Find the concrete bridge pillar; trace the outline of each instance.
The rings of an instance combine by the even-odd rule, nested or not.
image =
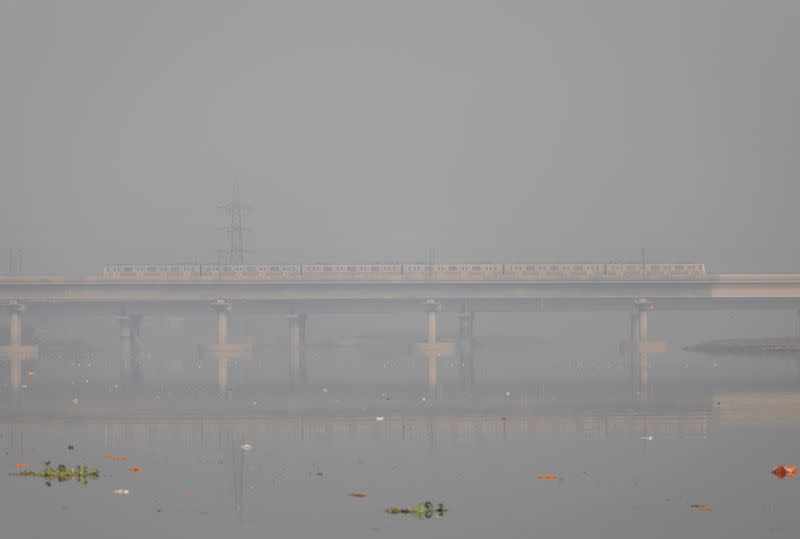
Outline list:
[[[431,347],[431,351],[427,354],[428,366],[428,392],[431,398],[436,398],[439,392],[438,379],[438,367],[437,360],[439,353],[434,349],[437,342],[437,316],[439,311],[441,311],[441,305],[432,300],[426,301],[427,317],[427,342]]]
[[[130,316],[122,315],[120,319],[120,381],[123,386],[128,384],[130,380],[131,368],[133,359],[132,325]]]
[[[652,309],[653,304],[644,299],[640,299],[635,303],[631,316],[631,342],[630,346],[632,379],[638,396],[643,399],[647,399],[649,386],[649,352],[651,347],[648,338],[648,311]]]
[[[474,389],[474,367],[473,344],[474,320],[474,313],[465,311],[458,314],[459,326],[459,336],[457,348],[458,356],[459,370],[461,385],[467,397],[471,397]]]
[[[437,342],[437,315],[441,308],[440,304],[432,303],[430,299],[426,305],[427,313],[427,342],[431,344]]]
[[[20,346],[22,343],[22,313],[24,310],[24,304],[20,302],[12,302],[7,305],[10,317],[10,331],[9,344],[12,346]]]
[[[23,345],[22,336],[22,314],[25,309],[24,303],[18,301],[12,301],[6,304],[6,308],[9,314],[9,344],[0,346],[0,359],[8,359],[10,370],[10,386],[13,392],[19,391],[22,387],[22,362],[29,359],[35,359],[38,355],[38,346],[34,345]]]
[[[10,316],[10,326],[9,346],[11,351],[21,348],[22,342],[22,314],[25,305],[20,302],[13,302],[8,304],[8,309]],[[23,358],[20,354],[11,353],[9,357],[10,369],[10,383],[12,391],[20,391],[22,383],[22,362]]]
[[[795,335],[798,338],[800,338],[800,310],[799,308],[796,312],[797,318],[796,322]]]
[[[437,398],[439,395],[438,364],[437,359],[447,357],[454,357],[456,349],[455,343],[449,342],[439,341],[437,334],[437,318],[438,314],[442,309],[441,304],[430,298],[423,304],[427,314],[427,338],[425,342],[417,343],[416,348],[417,354],[427,359],[427,367],[428,393],[431,398]]]
[[[236,359],[252,359],[252,343],[238,344],[230,343],[229,325],[232,308],[231,303],[223,299],[219,299],[211,303],[211,309],[217,313],[217,344],[205,345],[205,351],[208,357],[218,360],[218,388],[222,396],[228,396],[231,387],[229,372],[231,362]]]
[[[228,344],[229,338],[229,319],[232,309],[232,305],[224,300],[216,300],[212,305],[212,309],[216,311],[217,315],[217,344],[222,345]]]
[[[229,319],[232,309],[232,305],[224,300],[220,299],[212,303],[212,308],[217,314],[217,342],[220,352],[217,358],[218,364],[218,389],[221,394],[226,394],[231,388],[229,379],[230,361],[230,356],[226,354],[224,349],[229,340]]]
[[[293,314],[288,316],[290,335],[290,358],[291,384],[294,386],[302,386],[306,384],[307,378],[306,353],[306,314]]]
[[[132,368],[132,377],[137,383],[142,381],[143,377],[142,368],[142,362],[144,358],[144,344],[142,338],[142,331],[143,317],[141,314],[131,315],[131,334],[132,356],[131,366]]]

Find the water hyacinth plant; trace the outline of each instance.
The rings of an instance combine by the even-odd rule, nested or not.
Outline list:
[[[447,510],[441,502],[435,506],[432,502],[426,501],[407,508],[393,507],[388,508],[384,511],[389,514],[409,514],[417,517],[421,519],[428,519],[434,516],[442,517]]]
[[[10,476],[25,477],[36,477],[44,479],[47,486],[51,486],[53,480],[60,482],[74,480],[86,485],[89,479],[98,479],[100,474],[98,468],[89,468],[86,464],[73,467],[61,464],[54,468],[51,465],[51,461],[46,461],[44,470],[38,471],[25,469],[9,474]]]

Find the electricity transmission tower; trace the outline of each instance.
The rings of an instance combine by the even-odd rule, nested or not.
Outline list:
[[[218,207],[230,214],[230,226],[220,228],[229,235],[229,248],[219,250],[219,252],[226,263],[232,265],[240,265],[244,264],[244,255],[247,251],[244,248],[244,232],[250,230],[242,226],[242,214],[250,208],[240,203],[238,179],[235,179],[233,187],[233,196],[231,202]]]

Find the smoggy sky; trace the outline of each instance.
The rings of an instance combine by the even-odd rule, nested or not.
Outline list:
[[[216,206],[230,199],[234,177],[239,179],[243,200],[254,208],[246,217],[249,261],[425,259],[431,246],[441,259],[535,260],[568,256],[577,259],[628,256],[644,247],[663,258],[692,259],[725,265],[724,270],[800,271],[800,251],[797,244],[800,153],[800,3],[793,1],[422,1],[145,2],[0,0],[0,272],[6,272],[9,247],[22,247],[29,273],[96,272],[110,262],[215,261],[226,217]]]

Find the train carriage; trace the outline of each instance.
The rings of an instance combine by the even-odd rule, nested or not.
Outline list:
[[[113,280],[148,281],[190,280],[261,281],[410,281],[473,282],[499,280],[540,281],[575,280],[696,279],[708,278],[705,264],[650,264],[594,263],[572,264],[557,263],[541,264],[440,264],[436,265],[420,264],[339,264],[317,263],[304,265],[279,264],[263,265],[195,264],[153,265],[109,265],[104,267],[103,278]]]

